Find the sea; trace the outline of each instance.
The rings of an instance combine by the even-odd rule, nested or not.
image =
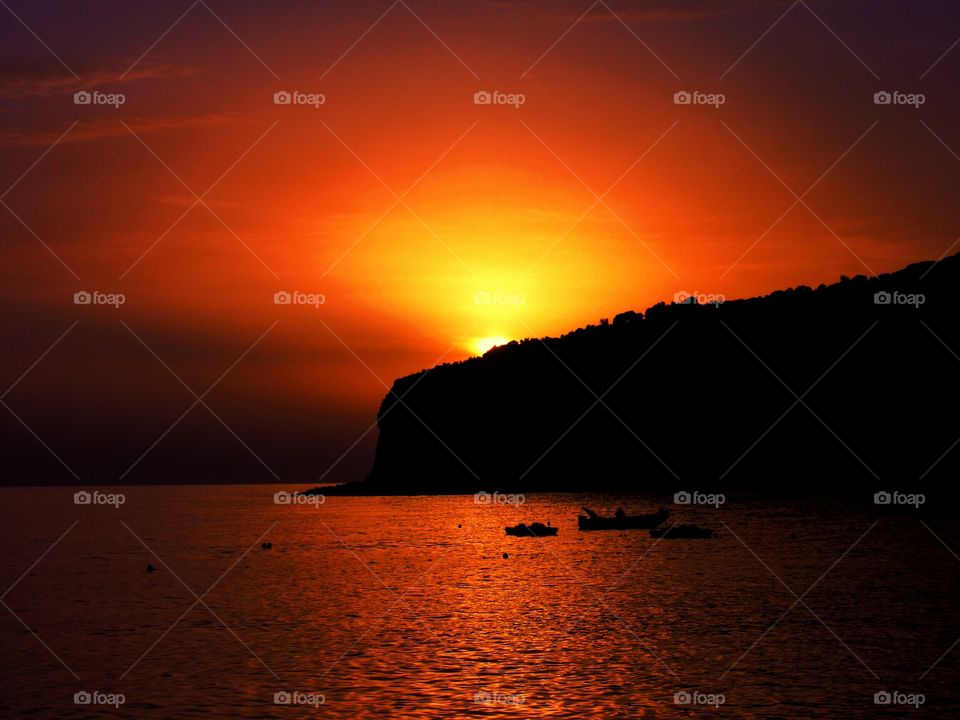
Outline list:
[[[960,532],[954,507],[932,507],[916,497],[773,500],[756,496],[718,496],[690,491],[681,496],[554,494],[417,497],[295,497],[276,485],[152,486],[0,489],[3,538],[0,560],[1,717],[277,718],[785,718],[960,717]],[[629,514],[671,509],[666,525],[693,524],[717,531],[715,539],[654,539],[647,530],[580,531],[576,519],[583,506],[611,515],[619,505]],[[505,526],[536,521],[558,528],[556,537],[506,536]]]

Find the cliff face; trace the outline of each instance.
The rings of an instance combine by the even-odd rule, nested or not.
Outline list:
[[[858,277],[815,289],[803,287],[719,305],[660,305],[556,338],[516,342],[462,363],[444,365],[397,380],[378,411],[380,434],[374,465],[364,486],[368,492],[430,492],[627,489],[767,488],[924,487],[938,478],[955,477],[960,464],[960,447],[947,453],[960,436],[957,408],[960,368],[960,326],[957,322],[960,286],[960,255],[936,263],[921,263],[879,278]]]

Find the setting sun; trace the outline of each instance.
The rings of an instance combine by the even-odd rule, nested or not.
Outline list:
[[[472,347],[477,355],[482,355],[494,347],[509,343],[509,339],[501,336],[489,336],[487,337],[476,338],[473,342]]]
[[[587,717],[958,718],[960,676],[960,483],[960,203],[960,0],[343,0],[221,0],[0,0],[0,488],[0,648],[0,719],[121,715],[339,720]]]

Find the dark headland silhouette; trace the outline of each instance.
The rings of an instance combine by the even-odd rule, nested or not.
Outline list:
[[[882,277],[843,277],[837,284],[785,289],[762,297],[706,305],[659,303],[642,313],[630,311],[556,338],[529,339],[494,348],[482,357],[440,366],[395,380],[378,413],[380,434],[373,467],[366,480],[324,490],[329,494],[420,494],[489,491],[661,491],[700,488],[839,491],[854,489],[920,490],[954,485],[960,463],[958,400],[960,370],[960,254],[939,261],[918,263]]]

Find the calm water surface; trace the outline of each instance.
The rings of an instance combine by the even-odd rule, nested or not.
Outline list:
[[[955,717],[960,713],[960,619],[960,536],[949,511],[881,517],[871,503],[769,502],[732,497],[720,508],[675,508],[674,519],[714,527],[721,536],[711,541],[653,541],[645,531],[580,533],[575,518],[581,504],[609,512],[620,503],[630,512],[655,510],[658,500],[630,496],[530,495],[521,507],[477,505],[471,497],[405,498],[329,498],[320,506],[274,505],[274,486],[101,488],[126,495],[121,508],[74,505],[72,488],[2,489],[3,546],[0,579],[4,591],[0,637],[3,649],[1,715],[11,717],[239,717],[243,718],[686,717],[794,718]],[[541,539],[506,537],[503,527],[524,520],[552,521],[560,535]],[[121,708],[74,704],[75,692],[123,693]],[[875,705],[875,692],[923,694],[921,707]],[[300,704],[275,705],[280,692],[299,693]]]

